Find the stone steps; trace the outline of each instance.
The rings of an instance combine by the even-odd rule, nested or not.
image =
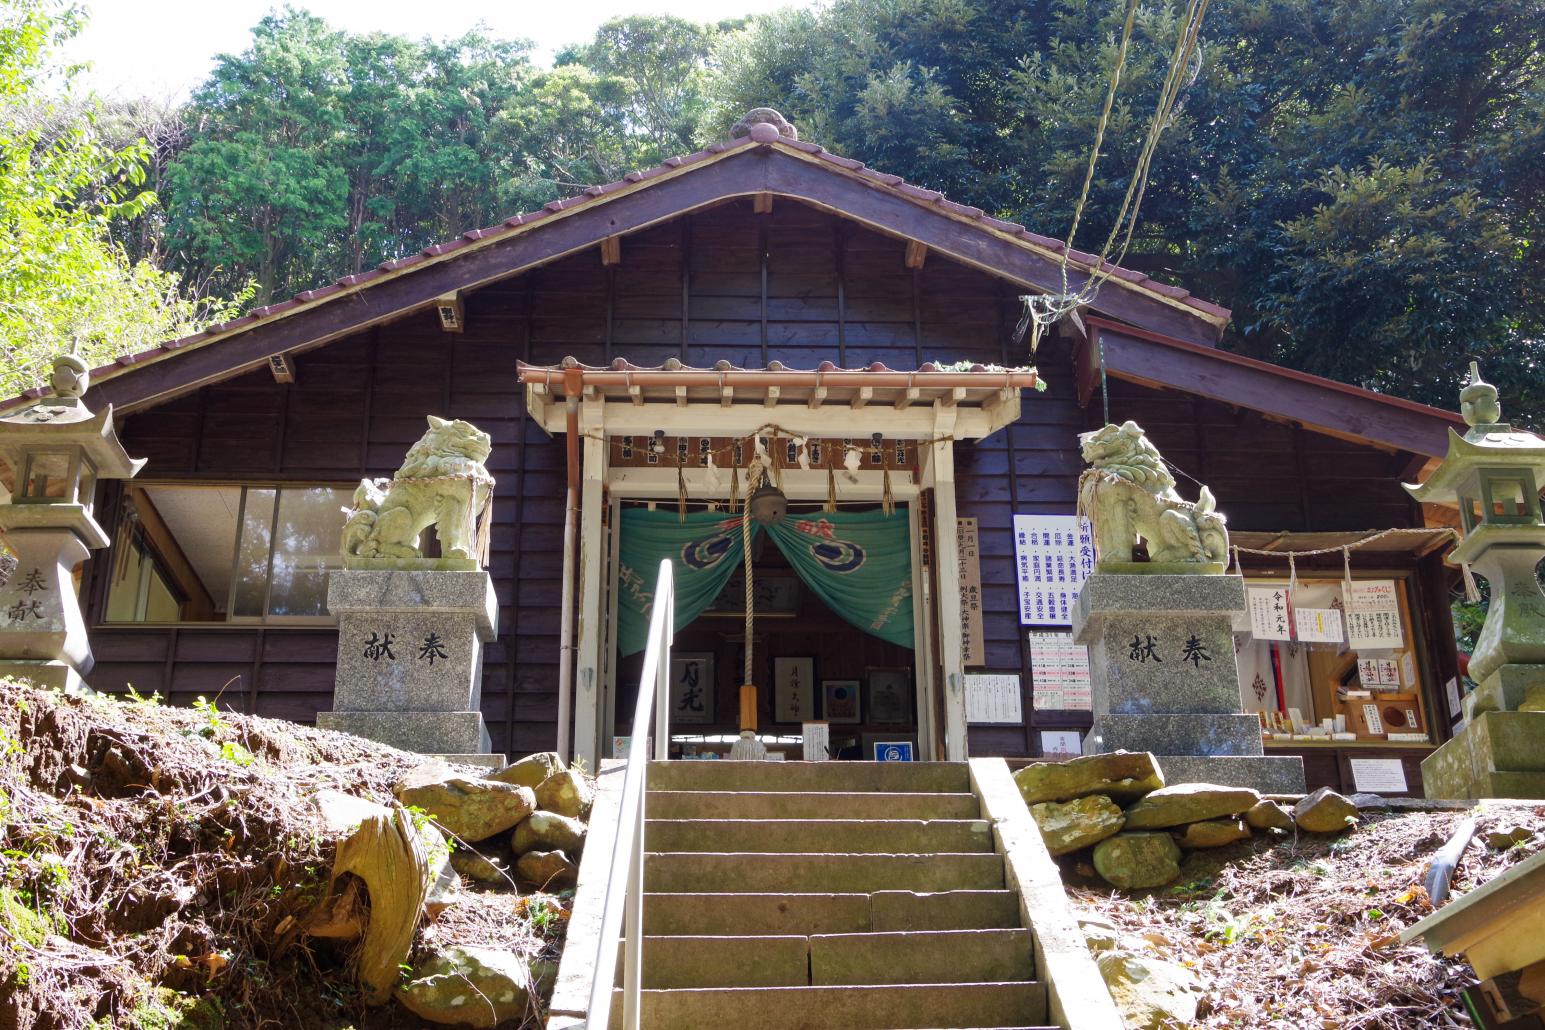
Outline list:
[[[1043,1030],[1052,1021],[1047,985],[1038,979],[1036,931],[1024,924],[1027,909],[1006,873],[1004,844],[982,813],[989,794],[977,795],[972,769],[963,763],[752,763],[719,761],[651,763],[645,805],[641,1026],[656,1030],[733,1027],[737,1030],[938,1030],[948,1028]],[[561,973],[549,1030],[575,1030],[582,1025],[586,977]],[[584,867],[569,939],[595,917]],[[611,802],[604,768],[598,814]],[[614,996],[613,1025],[621,1025],[621,989]]]
[[[692,851],[758,853],[827,851],[849,853],[992,852],[993,846],[989,823],[983,820],[934,820],[788,819],[773,823],[760,819],[659,819],[646,821],[645,844],[651,851],[676,852]]]
[[[646,816],[651,819],[933,819],[976,819],[981,815],[976,799],[969,794],[929,792],[857,792],[838,794],[827,792],[757,792],[656,790],[651,786],[646,802]],[[702,762],[705,766],[722,763]]]
[[[652,852],[645,855],[645,891],[677,893],[698,890],[720,893],[764,893],[806,891],[841,893],[867,893],[884,890],[935,891],[970,889],[998,890],[1004,887],[1002,859],[995,854],[891,854]]]
[[[920,893],[896,889],[865,893],[647,893],[644,908],[645,933],[651,936],[681,934],[734,935],[752,927],[765,934],[824,934],[914,930],[1013,929],[1021,926],[1017,897],[1010,890],[964,890]]]
[[[888,985],[830,987],[728,988],[643,991],[640,1025],[655,1030],[734,1027],[738,1030],[812,1030],[834,1028],[849,1030],[923,1030],[929,1028],[1036,1026],[1043,1020],[1046,1006],[1045,988],[1037,982]],[[622,998],[620,989],[614,993],[612,1024],[621,1026]]]

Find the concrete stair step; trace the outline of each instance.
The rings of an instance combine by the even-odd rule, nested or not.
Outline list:
[[[655,819],[980,819],[980,804],[973,795],[942,792],[864,792],[844,793],[784,791],[740,791],[664,790],[651,783],[646,800],[646,816]],[[672,767],[682,765],[714,766],[722,763],[705,761],[669,763]],[[856,763],[832,763],[846,766]]]
[[[964,930],[816,935],[809,938],[809,982],[818,986],[882,984],[1007,982],[1032,979],[1034,972],[1031,932],[1025,929],[968,929]]]
[[[648,820],[645,832],[646,846],[655,851],[903,853],[950,852],[954,853],[987,852],[994,850],[990,825],[986,820],[904,820],[796,819],[770,821],[757,819],[686,819],[678,820]]]
[[[645,936],[643,953],[643,989],[725,988],[805,986],[810,984],[809,937],[792,935],[690,936]],[[624,957],[619,949],[615,983],[622,983]],[[742,929],[749,934],[757,933],[757,927],[748,925]]]
[[[1037,1026],[1046,1020],[1045,986],[1037,982],[1001,983],[888,985],[876,986],[646,990],[642,993],[640,1023],[652,1030],[698,1030],[733,1026],[737,1030],[910,1030],[942,1028]],[[622,991],[613,992],[612,1024],[621,1025]]]
[[[1017,896],[1012,890],[961,890],[930,892],[895,890],[880,890],[872,893],[869,898],[870,923],[867,929],[877,932],[992,929],[1019,929],[1023,924]],[[812,933],[851,933],[848,929],[808,930]]]
[[[958,854],[777,854],[686,852],[646,853],[643,873],[646,892],[686,892],[701,891],[731,893],[815,892],[866,893],[883,890],[935,891],[970,889],[998,890],[1005,887],[1002,858],[994,853]]]
[[[694,790],[717,791],[969,793],[971,788],[966,763],[924,762],[736,762],[718,761],[651,762],[648,775],[651,788],[666,790]]]
[[[862,893],[645,893],[643,915],[646,935],[735,935],[753,932],[773,935],[864,932],[872,929],[870,895]]]

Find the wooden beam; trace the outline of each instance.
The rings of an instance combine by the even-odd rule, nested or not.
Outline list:
[[[645,403],[641,387],[636,384],[630,384],[626,389],[633,404],[641,406]]]
[[[688,400],[688,388],[684,385],[676,385],[675,392],[676,403],[679,407],[683,407],[687,406]]]
[[[770,214],[773,209],[773,194],[766,192],[759,192],[753,195],[753,213],[758,214]]]
[[[928,252],[928,246],[916,240],[907,240],[904,259],[904,268],[911,270],[921,270],[924,266]]]
[[[813,388],[807,403],[809,409],[813,410],[821,408],[828,393],[828,387],[821,385]]]
[[[854,394],[851,400],[851,408],[855,410],[862,409],[873,396],[873,388],[869,386],[861,386]]]
[[[895,410],[900,411],[906,410],[913,402],[917,401],[920,395],[920,388],[913,386],[908,386],[902,394],[898,396],[894,403]]]
[[[1287,420],[1319,432],[1360,443],[1435,456],[1446,454],[1449,427],[1461,425],[1457,416],[1393,398],[1387,398],[1338,383],[1208,347],[1149,339],[1135,331],[1096,323],[1090,327],[1102,345],[1108,376],[1135,382],[1150,383],[1259,412],[1266,417]],[[1080,355],[1080,399],[1086,400],[1084,382],[1098,389],[1097,346],[1086,346]]]
[[[720,389],[720,403],[722,407],[730,407],[733,402],[734,387],[727,385],[723,385]]]
[[[600,243],[601,258],[603,267],[607,267],[620,265],[620,237],[614,235],[602,239]]]
[[[777,192],[893,235],[901,231],[943,255],[1019,285],[1044,290],[1061,289],[1057,261],[1025,246],[832,168],[769,148],[756,148],[709,161],[600,202],[579,205],[573,212],[552,216],[523,231],[388,275],[338,297],[260,323],[223,339],[169,353],[116,374],[96,377],[92,397],[125,412],[263,364],[269,355],[318,345],[430,305],[447,292],[470,290],[596,245],[602,238],[632,232],[749,192]],[[1098,309],[1124,321],[1191,342],[1211,346],[1222,330],[1200,315],[1112,282],[1098,295]],[[1069,289],[1078,289],[1087,277],[1077,269],[1069,269]]]
[[[767,387],[766,395],[764,399],[764,406],[768,408],[773,408],[778,404],[781,388],[775,385]]]

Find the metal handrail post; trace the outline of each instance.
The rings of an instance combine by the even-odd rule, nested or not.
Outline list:
[[[623,950],[623,1025],[629,1030],[640,1030],[642,968],[645,801],[647,794],[647,770],[651,755],[668,760],[668,696],[671,646],[673,642],[674,590],[671,561],[663,560],[660,567],[632,727],[633,741],[625,766],[616,843],[609,863],[587,1018],[589,1030],[605,1030],[609,1026],[620,938],[627,938]],[[649,747],[647,732],[653,722],[654,746]]]

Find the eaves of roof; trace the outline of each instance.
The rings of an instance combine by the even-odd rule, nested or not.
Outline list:
[[[692,154],[669,158],[654,168],[633,172],[614,182],[588,188],[576,196],[551,202],[538,211],[516,215],[495,226],[468,231],[455,239],[430,246],[415,254],[384,262],[377,267],[257,309],[241,317],[118,359],[91,371],[95,380],[109,379],[193,348],[204,348],[263,325],[331,303],[448,258],[528,232],[576,210],[602,204],[752,148],[769,147],[941,213],[985,233],[1004,238],[1037,255],[1060,262],[1065,248],[1061,242],[1029,231],[1024,226],[994,218],[980,209],[953,202],[938,192],[906,183],[902,178],[866,167],[862,162],[832,154],[818,145],[781,136],[767,124],[758,124],[747,138],[714,144]],[[1137,272],[1099,261],[1098,267],[1117,288],[1135,291],[1188,314],[1218,333],[1228,323],[1230,311],[1178,289]],[[1097,255],[1069,249],[1068,265],[1085,273],[1095,270]],[[41,387],[0,403],[0,412],[13,409],[41,395]]]

